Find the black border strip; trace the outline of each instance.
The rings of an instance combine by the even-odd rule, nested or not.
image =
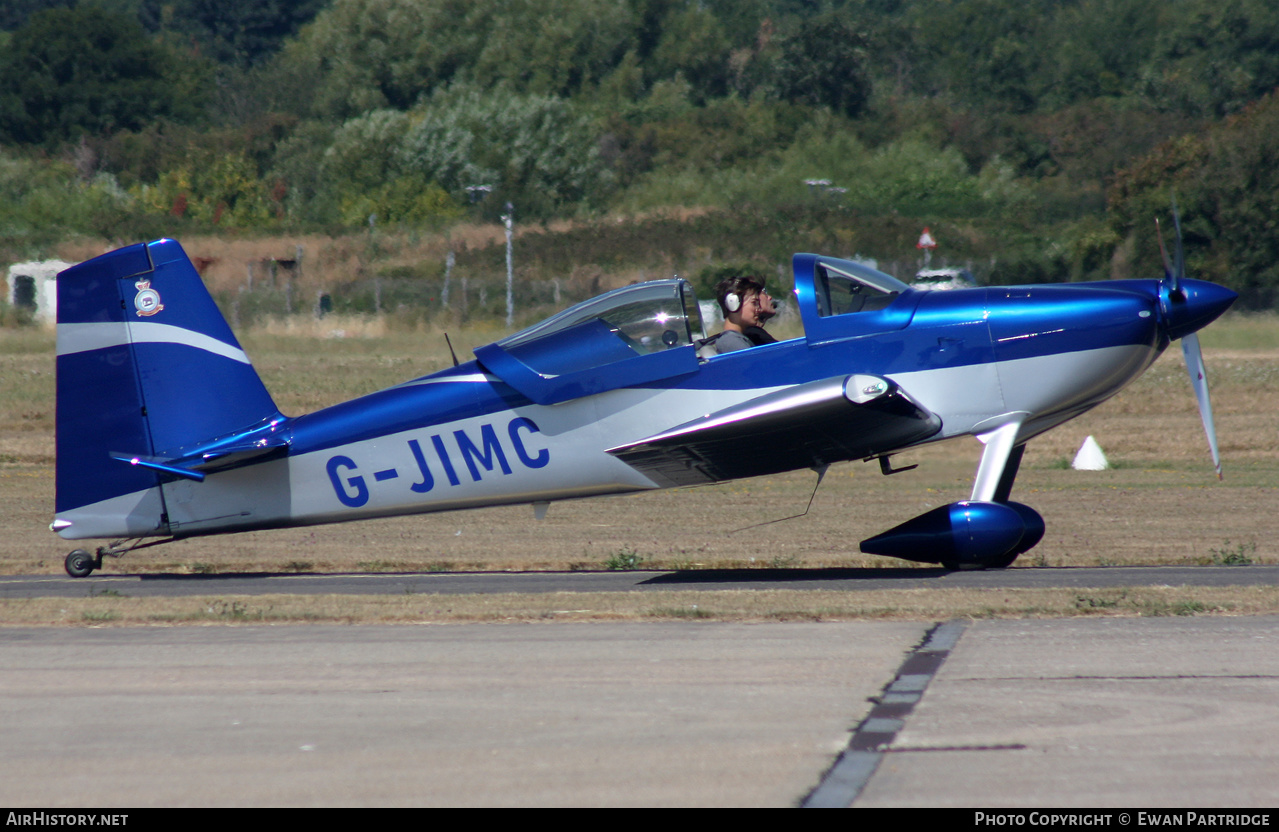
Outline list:
[[[921,699],[926,688],[965,630],[968,622],[961,620],[954,620],[934,625],[920,645],[910,654],[899,668],[895,678],[874,701],[875,705],[853,732],[848,747],[826,773],[819,784],[801,803],[801,808],[846,808],[851,806],[876,770],[885,752],[904,725],[905,719]]]

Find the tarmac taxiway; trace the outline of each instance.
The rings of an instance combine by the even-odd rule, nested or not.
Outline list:
[[[155,628],[0,628],[0,804],[31,807],[262,806],[716,806],[1270,807],[1279,797],[1279,616],[977,620],[972,622],[462,624],[434,626],[259,626]]]

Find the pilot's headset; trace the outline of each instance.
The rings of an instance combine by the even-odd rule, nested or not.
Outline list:
[[[741,298],[739,294],[734,292],[727,295],[724,300],[724,305],[728,313],[732,313],[738,311],[741,307]]]

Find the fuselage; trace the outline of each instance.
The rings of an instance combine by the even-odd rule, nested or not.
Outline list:
[[[188,473],[215,443],[186,443],[153,461],[132,461],[160,471],[152,486],[60,510],[54,528],[66,538],[200,535],[514,503],[534,503],[657,488],[662,484],[608,451],[797,385],[854,376],[886,379],[929,415],[932,432],[876,455],[922,443],[1014,427],[1018,444],[1101,403],[1143,372],[1169,344],[1169,332],[1193,331],[1225,310],[1234,294],[1211,284],[1194,283],[1172,301],[1162,280],[921,292],[849,261],[797,254],[795,303],[804,327],[804,336],[697,361],[683,284],[653,319],[611,326],[589,301],[533,329],[478,350],[476,360],[304,416],[270,419],[216,440],[235,450],[226,465]],[[154,332],[164,348],[209,352],[207,336],[186,337],[172,326]],[[180,306],[161,280],[156,282],[170,308]],[[247,362],[232,355],[201,360]],[[813,462],[796,458],[794,469]]]
[[[889,331],[873,331],[873,321],[858,321],[848,334],[813,344],[803,337],[711,358],[689,377],[619,389],[551,405],[536,405],[474,361],[287,422],[289,456],[213,475],[203,483],[179,482],[165,485],[171,533],[183,534],[329,522],[489,505],[548,501],[656,488],[655,483],[605,450],[789,386],[852,373],[882,376],[898,383],[914,400],[942,418],[942,431],[927,441],[980,433],[1014,417],[1024,423],[1024,439],[1070,419],[1113,395],[1150,365],[1168,343],[1159,336],[1152,293],[1098,286],[979,289],[920,295],[908,325]],[[185,505],[198,507],[199,515],[184,515]],[[203,490],[200,501],[182,496]]]

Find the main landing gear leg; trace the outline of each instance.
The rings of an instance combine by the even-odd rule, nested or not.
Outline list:
[[[1010,424],[979,438],[986,446],[975,480],[972,500],[991,501],[1009,506],[1018,512],[1026,526],[1026,531],[1021,542],[1009,552],[985,562],[982,567],[1000,569],[1010,567],[1018,556],[1031,548],[1041,540],[1045,530],[1042,518],[1031,508],[1011,501],[1010,495],[1021,463],[1025,448],[1024,444],[1014,444],[1019,424]]]
[[[985,502],[1007,502],[1021,461],[1024,445],[1014,444],[1021,423],[1010,423],[978,437],[985,446],[975,479],[970,500]]]

